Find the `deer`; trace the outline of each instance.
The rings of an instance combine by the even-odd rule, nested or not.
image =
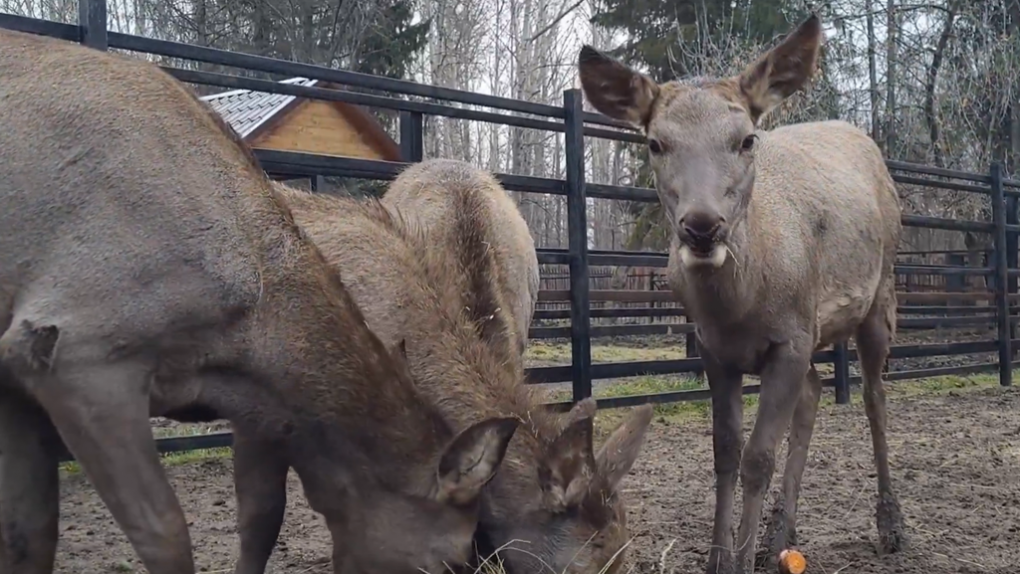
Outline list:
[[[153,64],[55,39],[0,29],[0,144],[5,160],[0,169],[0,395],[0,508],[5,572],[47,574],[53,571],[58,524],[57,452],[65,446],[80,465],[150,574],[192,574],[196,571],[186,519],[159,460],[149,415],[186,420],[229,419],[240,450],[265,444],[268,460],[284,460],[297,471],[310,506],[324,517],[337,548],[333,569],[339,573],[441,572],[471,560],[483,488],[495,475],[520,422],[511,417],[479,417],[458,432],[411,379],[401,345],[386,346],[368,327],[337,271],[295,223],[291,212],[240,138],[190,90]],[[248,478],[238,496],[258,496],[259,480]],[[236,475],[259,472],[243,458],[235,463]]]
[[[539,265],[534,241],[527,224],[513,200],[500,185],[482,172],[474,171],[479,183],[476,189],[479,203],[475,221],[484,228],[485,242],[492,248],[495,259],[493,278],[501,291],[511,316],[515,342],[522,357],[527,348],[529,329],[537,303],[540,280]],[[459,239],[450,236],[451,228],[444,224],[455,215],[452,196],[439,192],[441,179],[446,174],[462,175],[472,169],[469,164],[447,159],[432,159],[408,169],[406,177],[398,177],[388,186],[381,199],[382,205],[392,212],[400,212],[404,220],[428,231],[432,240],[445,245],[451,245]]]
[[[371,328],[388,345],[404,340],[409,369],[417,385],[438,404],[443,414],[460,429],[489,418],[511,417],[523,421],[510,443],[500,472],[485,486],[477,540],[479,561],[500,559],[507,572],[608,573],[620,571],[630,539],[621,482],[636,461],[653,413],[651,405],[636,406],[596,451],[593,446],[595,402],[591,397],[578,402],[565,414],[544,407],[541,397],[526,385],[514,312],[521,298],[506,300],[506,293],[525,293],[528,278],[502,266],[532,259],[525,251],[528,242],[507,223],[508,209],[493,209],[507,193],[491,175],[461,161],[436,159],[412,165],[400,173],[379,201],[308,193],[276,183],[297,223],[347,280],[347,286]],[[391,204],[409,204],[386,199],[387,194],[411,189],[418,205],[432,205],[436,211],[421,219]],[[521,283],[516,290],[505,287],[512,280]],[[280,509],[285,501],[279,497],[273,503]]]
[[[762,117],[810,81],[816,66],[824,32],[817,14],[812,14],[773,48],[760,56],[735,77],[695,78],[661,83],[587,44],[578,52],[579,77],[585,97],[596,110],[640,130],[646,137],[657,193],[671,227],[668,276],[671,289],[696,323],[698,343],[710,389],[716,488],[715,515],[707,571],[711,573],[751,572],[754,567],[759,519],[775,466],[776,448],[789,426],[788,452],[781,490],[765,534],[771,564],[780,550],[796,543],[797,501],[823,384],[811,360],[814,351],[855,337],[862,370],[864,403],[872,437],[878,492],[876,515],[880,553],[896,552],[906,545],[901,508],[892,484],[887,436],[887,408],[881,373],[896,326],[896,298],[893,266],[901,231],[901,208],[894,184],[876,143],[858,128],[839,120],[798,123],[764,131],[757,128]],[[742,445],[742,376],[757,375],[761,381],[757,417],[746,445]],[[738,472],[744,495],[734,557],[732,514]]]

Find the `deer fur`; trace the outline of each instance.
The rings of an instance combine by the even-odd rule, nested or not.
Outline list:
[[[870,423],[878,475],[877,520],[881,551],[895,551],[905,543],[901,513],[891,485],[886,434],[886,408],[881,373],[895,329],[896,311],[893,266],[901,231],[899,199],[878,147],[865,133],[842,121],[807,122],[765,131],[756,129],[759,118],[806,84],[814,71],[823,34],[815,15],[735,77],[658,83],[586,45],[579,55],[580,79],[587,98],[598,111],[641,128],[647,137],[657,190],[672,228],[669,275],[672,288],[697,326],[698,342],[712,394],[716,510],[708,572],[752,572],[759,518],[775,464],[775,449],[790,425],[789,451],[781,493],[765,536],[771,559],[795,540],[795,517],[798,494],[821,391],[821,382],[811,362],[812,352],[855,336],[862,365],[865,404]],[[746,373],[761,376],[760,403],[753,431],[741,455],[742,379]],[[731,516],[738,468],[743,489],[743,503],[734,564]]]
[[[195,573],[187,522],[161,467],[150,426],[149,414],[184,419],[229,418],[241,444],[263,443],[297,471],[311,506],[323,516],[343,551],[333,566],[341,573],[437,572],[470,559],[481,488],[494,476],[518,423],[513,418],[479,417],[458,435],[413,384],[399,344],[393,353],[374,336],[335,271],[300,230],[283,202],[236,134],[182,85],[150,63],[47,38],[0,29],[0,145],[5,159],[0,168],[0,378],[0,510],[7,572],[52,573],[57,537],[57,454],[62,441],[78,461],[151,574]]]
[[[402,172],[391,189],[417,188],[419,198],[444,196],[449,216],[423,228],[402,210],[389,211],[379,202],[310,194],[277,184],[298,222],[330,262],[339,268],[373,331],[385,342],[404,337],[411,374],[425,394],[436,399],[444,416],[461,428],[488,417],[515,417],[524,422],[511,442],[502,469],[484,491],[483,515],[480,525],[481,554],[510,545],[499,553],[510,573],[543,571],[595,573],[619,569],[628,536],[624,505],[619,485],[638,455],[652,412],[650,405],[635,409],[596,453],[592,444],[594,400],[580,401],[569,413],[559,414],[547,409],[526,385],[511,312],[506,314],[504,279],[509,277],[498,255],[512,253],[513,234],[492,234],[502,221],[493,221],[492,197],[506,194],[493,177],[462,162],[432,159]]]
[[[528,333],[536,305],[540,286],[539,267],[534,242],[527,224],[514,202],[501,186],[488,176],[479,181],[477,213],[474,220],[482,228],[482,239],[493,251],[495,266],[492,280],[499,286],[512,319],[513,335],[520,353],[524,353],[528,343]],[[443,177],[452,174],[463,182],[463,171],[454,160],[435,159],[413,165],[389,186],[380,202],[392,212],[400,212],[404,219],[427,231],[433,245],[455,245],[460,239],[452,235],[452,228],[445,223],[453,219],[455,206],[453,196],[442,192],[444,184]]]

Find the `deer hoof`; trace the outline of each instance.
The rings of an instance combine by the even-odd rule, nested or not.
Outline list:
[[[797,545],[797,539],[795,527],[791,518],[785,511],[785,504],[780,500],[775,504],[772,514],[768,517],[763,547],[760,551],[756,562],[774,571],[777,562],[779,553],[788,548]]]
[[[883,494],[880,498],[877,508],[877,524],[879,535],[879,550],[881,554],[889,554],[898,552],[905,549],[907,541],[904,529],[902,513],[898,502],[892,494]]]

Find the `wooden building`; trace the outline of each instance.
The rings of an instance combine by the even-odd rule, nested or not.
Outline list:
[[[400,147],[389,135],[378,121],[364,108],[349,103],[309,99],[290,95],[241,90],[233,90],[201,97],[253,148],[339,156],[388,161],[401,161]],[[337,86],[311,79],[296,77],[279,82],[284,84],[335,89]],[[318,182],[313,178],[311,183],[314,188]]]

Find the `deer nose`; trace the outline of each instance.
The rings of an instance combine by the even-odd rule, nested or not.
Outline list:
[[[708,242],[715,239],[725,221],[724,217],[716,213],[712,213],[704,211],[692,211],[684,215],[680,220],[681,227],[688,236],[693,240],[701,242]]]

